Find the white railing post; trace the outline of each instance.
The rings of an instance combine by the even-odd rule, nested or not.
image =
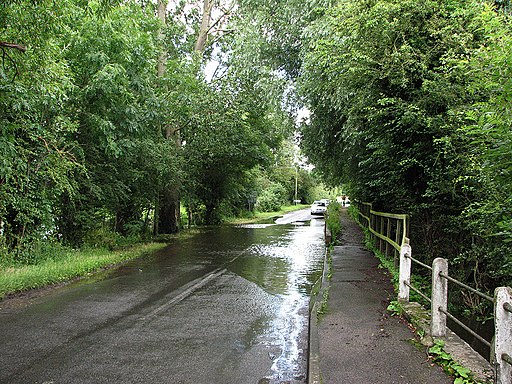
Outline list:
[[[433,261],[432,268],[432,284],[431,307],[431,337],[446,337],[446,314],[441,311],[447,311],[448,291],[448,280],[440,276],[441,273],[448,275],[448,263],[446,259],[441,258],[437,258]]]
[[[495,325],[495,333],[493,347],[496,370],[496,384],[512,384],[512,364],[511,366],[512,351],[512,288],[508,287],[498,287],[495,291],[495,307],[494,311]]]
[[[408,243],[401,244],[400,253],[399,281],[399,287],[398,300],[402,302],[408,302],[409,300],[410,289],[408,284],[410,284],[411,266],[411,260],[412,252],[411,247]]]

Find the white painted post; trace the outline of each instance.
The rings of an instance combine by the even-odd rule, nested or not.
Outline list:
[[[498,287],[495,291],[495,308],[494,312],[495,322],[495,333],[493,347],[495,359],[496,373],[496,384],[512,384],[512,365],[509,363],[512,356],[512,311],[512,288],[508,287]],[[508,361],[504,361],[504,356]]]
[[[437,258],[433,261],[432,270],[432,284],[431,307],[431,337],[446,337],[446,315],[441,310],[447,311],[448,291],[448,280],[440,276],[440,272],[448,276],[448,263],[446,259],[441,258]]]
[[[399,282],[399,289],[398,300],[402,302],[409,302],[410,287],[406,284],[410,284],[411,266],[411,259],[408,257],[412,256],[412,250],[409,244],[405,243],[401,245],[400,252]]]

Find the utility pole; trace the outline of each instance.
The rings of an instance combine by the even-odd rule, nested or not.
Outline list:
[[[297,205],[298,197],[298,165],[296,165],[295,168],[295,200],[294,198],[295,205]]]

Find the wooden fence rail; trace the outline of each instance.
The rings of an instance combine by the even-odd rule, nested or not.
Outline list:
[[[362,219],[362,223],[369,231],[373,241],[381,252],[388,257],[392,251],[396,268],[399,264],[399,255],[402,244],[409,244],[409,216],[406,214],[396,214],[373,211],[371,203],[364,203],[355,201],[355,204],[358,209],[360,218]]]

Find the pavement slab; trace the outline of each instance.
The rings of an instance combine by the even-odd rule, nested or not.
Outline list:
[[[318,339],[319,369],[322,383],[335,384],[342,383],[359,384],[398,383],[402,384],[441,383],[452,383],[453,379],[446,375],[442,369],[429,361],[425,347],[418,347],[415,336],[404,319],[390,315],[386,310],[390,300],[394,298],[395,294],[388,274],[380,268],[378,259],[363,247],[362,242],[363,237],[360,229],[344,210],[342,214],[342,226],[341,245],[333,248],[332,255],[332,277],[329,283],[329,294],[327,312],[317,325]]]

